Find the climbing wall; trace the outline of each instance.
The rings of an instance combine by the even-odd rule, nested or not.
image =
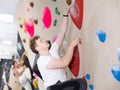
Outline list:
[[[76,78],[78,77],[82,77],[86,79],[88,84],[88,90],[119,90],[120,88],[120,40],[119,36],[120,30],[119,32],[120,26],[120,1],[118,0],[73,0],[70,2],[74,3],[76,3],[76,7],[72,8],[71,11],[69,21],[69,25],[66,37],[61,50],[60,55],[63,56],[66,50],[66,48],[74,38],[79,37],[82,39],[82,44],[78,46],[78,47],[74,55],[75,56],[73,60],[79,59],[79,68],[77,69],[79,72],[74,74],[74,70],[71,74]],[[17,12],[18,19],[17,17],[17,19],[19,24],[18,29],[21,38],[26,51],[28,52],[28,56],[31,64],[32,66],[35,56],[31,51],[29,48],[29,39],[33,37],[35,35],[39,35],[47,40],[51,40],[51,42],[53,42],[57,36],[57,33],[59,29],[59,27],[62,21],[63,13],[66,8],[68,5],[69,0],[21,0],[21,2],[18,7]],[[73,68],[73,67],[75,63],[72,63],[70,67]]]
[[[82,49],[82,59],[84,70],[82,70],[86,73],[85,77],[86,76],[88,83],[88,89],[91,90],[119,90],[120,88],[120,68],[119,51],[120,43],[119,34],[120,30],[119,32],[120,27],[119,26],[120,20],[119,14],[120,16],[120,1],[118,0],[113,1],[109,0],[103,1],[105,0],[99,0],[101,1],[96,0],[92,0],[92,1],[85,0],[84,3],[84,17],[82,29],[80,33],[82,34],[82,42],[83,40]]]

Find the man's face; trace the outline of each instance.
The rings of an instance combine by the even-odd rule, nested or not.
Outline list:
[[[39,50],[44,50],[49,48],[49,45],[47,41],[42,38],[38,38],[40,39],[36,40],[36,46],[38,49]]]
[[[16,61],[14,65],[15,67],[19,67],[19,63]]]

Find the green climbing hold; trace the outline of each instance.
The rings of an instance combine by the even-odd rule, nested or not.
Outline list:
[[[57,24],[57,19],[55,19],[53,23],[53,26],[56,26]]]
[[[60,13],[58,9],[58,7],[55,8],[55,13],[59,15],[60,15]]]
[[[57,1],[55,0],[51,0],[55,2]]]

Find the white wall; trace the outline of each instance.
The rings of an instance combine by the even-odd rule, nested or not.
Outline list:
[[[5,0],[1,0],[0,5],[0,14],[11,15],[13,16],[13,22],[9,23],[9,22],[4,22],[0,21],[0,58],[7,59],[11,59],[13,55],[13,53],[16,53],[17,51],[17,43],[16,45],[17,41],[17,30],[18,26],[17,28],[16,17],[16,8],[20,0],[11,0],[13,1]],[[11,41],[13,44],[9,46],[10,45],[3,44],[2,41]],[[4,53],[8,52],[10,53],[9,55]],[[7,21],[8,19],[8,17],[3,20],[6,20]]]
[[[0,58],[7,59],[11,59],[14,53],[17,53],[17,24],[13,23],[2,23],[1,21],[0,26]],[[11,42],[11,44],[2,43],[5,41]]]

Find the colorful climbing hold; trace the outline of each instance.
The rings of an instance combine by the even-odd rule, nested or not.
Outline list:
[[[34,23],[32,18],[27,18],[29,19],[25,20],[24,25],[27,32],[29,33],[30,37],[33,37],[34,35]]]
[[[51,0],[55,2],[58,0]]]
[[[83,0],[75,0],[74,4],[76,5],[72,7],[71,7],[70,11],[70,15],[73,22],[78,29],[81,29],[83,20],[83,9],[84,11],[83,4]]]
[[[52,19],[51,15],[51,11],[50,11],[49,7],[46,6],[43,11],[42,15],[42,19],[41,17],[44,27],[45,28],[49,28],[51,24]]]
[[[23,39],[23,42],[26,43],[26,39]]]
[[[55,19],[53,23],[53,26],[56,26],[57,24],[57,19]]]
[[[90,80],[90,74],[86,74],[86,79],[89,80]]]
[[[36,19],[34,19],[34,23],[37,25],[38,24],[38,20]]]
[[[93,84],[89,84],[89,86],[90,90],[94,90],[94,85]]]
[[[27,8],[27,12],[31,11],[29,10],[31,9]]]
[[[22,24],[18,25],[21,27],[19,28],[23,28],[23,25]]]
[[[55,42],[56,38],[57,40],[57,35],[56,35],[52,38],[52,42]]]
[[[66,0],[66,2],[69,6],[72,2],[71,0]]]
[[[30,6],[33,8],[34,7],[34,3],[32,2],[30,2]]]
[[[33,71],[33,75],[35,78],[39,76],[34,72]]]
[[[26,34],[26,29],[24,29],[24,33]]]
[[[55,8],[55,13],[59,15],[60,15],[60,10],[59,12],[58,7]]]
[[[96,29],[96,33],[99,39],[102,43],[104,43],[106,39],[106,33],[103,31],[98,29],[97,31]]]
[[[113,65],[111,68],[111,72],[114,77],[117,81],[120,81],[120,65]]]

